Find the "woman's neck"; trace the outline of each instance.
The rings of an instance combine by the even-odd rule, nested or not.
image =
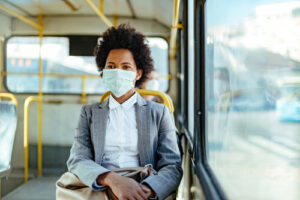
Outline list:
[[[135,91],[136,90],[132,89],[130,90],[126,93],[123,95],[119,97],[116,97],[112,92],[111,94],[116,101],[120,104],[124,103],[124,102],[132,96],[134,95]]]

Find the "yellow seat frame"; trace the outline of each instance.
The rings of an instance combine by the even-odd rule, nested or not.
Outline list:
[[[141,95],[146,95],[155,96],[160,98],[164,101],[163,102],[162,104],[166,106],[170,111],[172,113],[174,112],[174,108],[172,100],[169,95],[166,94],[158,91],[148,90],[140,89],[136,89],[137,92]],[[109,91],[101,95],[100,102],[104,102],[109,96],[111,92]]]

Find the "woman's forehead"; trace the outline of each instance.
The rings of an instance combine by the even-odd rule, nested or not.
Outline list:
[[[134,64],[135,64],[135,61],[133,55],[131,51],[127,49],[112,49],[109,53],[106,62],[110,62],[119,63],[128,62]]]

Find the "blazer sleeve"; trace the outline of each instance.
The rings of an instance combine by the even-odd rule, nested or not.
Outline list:
[[[91,109],[86,106],[82,106],[81,112],[77,128],[77,132],[74,138],[74,141],[70,152],[70,156],[67,162],[67,166],[69,171],[78,176],[79,179],[86,185],[93,188],[93,184],[99,175],[111,171],[96,163],[94,157],[94,148],[92,144],[91,137],[91,132],[88,118],[86,109]]]
[[[145,183],[151,187],[158,197],[159,200],[162,200],[168,196],[168,195],[176,190],[182,178],[182,174],[181,159],[176,136],[174,123],[169,112],[168,108],[164,106],[162,117],[159,127],[158,138],[158,146],[156,152],[156,167],[155,167],[158,172],[156,175],[152,175],[145,179],[142,183]]]

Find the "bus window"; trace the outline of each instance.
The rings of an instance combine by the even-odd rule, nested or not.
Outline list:
[[[300,199],[299,187],[300,183],[300,141],[299,137],[300,123],[300,103],[299,96],[300,58],[299,53],[300,31],[298,27],[300,2],[267,0],[263,1],[251,0],[239,1],[208,0],[205,5],[205,97],[205,132],[207,140],[206,150],[208,163],[213,171],[226,195],[230,199]]]
[[[193,137],[194,133],[194,89],[195,91],[194,84],[194,76],[195,72],[194,67],[194,2],[192,1],[188,1],[188,28],[188,43],[187,48],[188,52],[187,57],[188,55],[188,128],[189,132]]]
[[[81,94],[83,90],[89,94],[97,94],[104,93],[106,89],[103,84],[96,67],[94,55],[86,56],[69,56],[69,37],[53,37],[47,36],[42,39],[42,46],[40,50],[39,39],[37,36],[16,36],[8,39],[6,47],[6,71],[7,75],[5,84],[10,92],[19,93],[37,93],[39,90],[39,55],[41,54],[43,68],[42,89],[43,93],[68,94]],[[153,37],[148,39],[154,61],[155,69],[160,75],[160,91],[164,92],[168,90],[169,84],[168,76],[169,72],[168,61],[168,45],[165,39]]]
[[[169,78],[168,76],[169,72],[168,53],[168,44],[166,40],[162,38],[156,37],[151,37],[147,38],[147,39],[149,43],[148,43],[150,47],[151,53],[154,63],[154,69],[160,74],[159,81],[160,84],[159,91],[163,92],[167,92],[169,88]]]
[[[39,38],[35,36],[29,37],[18,36],[8,39],[7,44],[6,71],[8,72],[6,86],[11,92],[22,93],[36,93],[39,89],[39,55],[41,52],[43,71],[44,75],[42,82],[42,91],[45,93],[81,93],[82,89],[82,80],[81,75],[94,75],[94,80],[90,81],[88,79],[86,87],[89,93],[97,93],[104,92],[105,90],[101,83],[101,79],[98,78],[98,74],[93,56],[69,56],[69,39],[66,37],[43,37],[41,51],[39,45]]]

